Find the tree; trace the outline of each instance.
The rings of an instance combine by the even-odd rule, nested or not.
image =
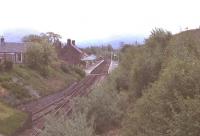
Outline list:
[[[26,36],[22,38],[22,41],[27,43],[34,42],[40,43],[44,41],[45,39],[45,38],[38,35],[31,34],[31,35]]]
[[[44,41],[40,43],[34,42],[36,43],[28,43],[28,47],[26,53],[26,64],[31,68],[37,70],[42,74],[45,76],[49,75],[48,74],[48,68],[57,58],[54,47],[49,45],[50,44],[45,41]]]
[[[47,32],[46,35],[48,39],[48,41],[54,45],[59,43],[61,38],[62,38],[61,35],[51,32]]]
[[[151,75],[155,75],[158,77],[150,84],[142,89],[143,95],[134,103],[132,103],[129,109],[125,121],[124,119],[123,130],[124,136],[173,136],[198,136],[200,132],[200,113],[199,115],[200,93],[199,89],[200,87],[200,76],[196,73],[200,73],[199,53],[199,38],[195,36],[190,33],[175,35],[171,40],[167,41],[165,36],[157,35],[162,32],[155,33],[147,40],[145,53],[148,54],[143,61],[138,60],[142,57],[139,55],[134,61],[138,61],[145,65],[147,59],[152,63],[147,63],[145,71],[149,71],[152,73],[152,67],[155,71],[159,70],[159,74],[148,74],[143,75],[143,71],[139,64],[134,67],[140,70],[137,75],[144,77],[148,75],[147,79]],[[158,70],[154,69],[152,64],[156,62],[160,57],[159,64],[161,61],[161,66]],[[134,73],[129,73],[135,77],[136,77]],[[145,86],[142,83],[141,86]],[[134,84],[136,82],[131,82]]]
[[[41,131],[40,136],[95,136],[91,123],[88,123],[87,119],[85,115],[80,113],[78,114],[74,113],[71,117],[67,117],[67,118],[63,115],[62,115],[58,117],[52,116],[47,118],[47,123],[46,121],[45,129]]]
[[[32,34],[27,36],[23,37],[22,41],[25,42],[38,42],[40,43],[44,41],[48,42],[50,44],[54,45],[61,44],[60,40],[62,37],[58,34],[52,32],[48,32],[46,33],[42,33],[39,35]]]

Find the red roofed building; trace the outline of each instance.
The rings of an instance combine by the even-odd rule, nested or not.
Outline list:
[[[69,64],[73,65],[77,65],[82,66],[80,65],[85,65],[85,62],[81,60],[83,59],[83,58],[88,56],[88,55],[76,46],[75,41],[75,40],[68,39],[67,42],[67,43],[63,48],[61,51],[60,55],[59,56],[61,59],[65,61]]]

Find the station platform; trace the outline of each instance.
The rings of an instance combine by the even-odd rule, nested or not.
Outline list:
[[[92,65],[89,67],[85,69],[84,70],[87,76],[88,75],[92,72],[90,71],[92,71],[101,64],[104,60],[102,60],[98,62],[93,65]]]
[[[112,60],[109,68],[108,73],[112,72],[112,71],[118,67],[118,61],[114,61]]]

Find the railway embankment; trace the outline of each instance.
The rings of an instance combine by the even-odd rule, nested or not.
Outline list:
[[[58,67],[59,66],[49,68],[49,73],[48,77],[45,77],[38,72],[29,68],[24,65],[14,65],[12,69],[8,71],[0,71],[0,110],[0,124],[0,134],[10,136],[13,132],[18,131],[25,126],[27,126],[26,123],[23,126],[24,122],[26,122],[28,115],[26,112],[20,111],[15,108],[24,103],[28,103],[30,101],[39,101],[42,97],[46,96],[48,98],[50,94],[54,94],[68,87],[72,84],[81,80],[85,76],[81,73],[85,73],[78,68],[66,66]]]
[[[106,60],[104,61],[103,61],[91,71],[91,74],[87,76],[82,80],[78,82],[73,84],[69,87],[61,91],[45,97],[29,103],[21,105],[17,108],[19,108],[24,111],[31,113],[32,117],[32,127],[27,129],[22,133],[19,135],[27,136],[38,135],[38,129],[42,129],[44,125],[45,119],[46,116],[50,114],[52,115],[53,114],[57,115],[64,112],[64,114],[68,115],[72,109],[71,105],[70,104],[70,100],[77,96],[83,96],[88,95],[89,92],[90,94],[90,89],[100,80],[102,76],[104,76],[108,74],[108,70],[110,66],[110,60]]]

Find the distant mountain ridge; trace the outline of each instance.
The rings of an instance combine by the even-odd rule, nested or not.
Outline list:
[[[136,42],[139,43],[143,43],[144,41],[144,36],[126,35],[116,35],[118,36],[114,36],[102,39],[93,39],[84,41],[80,41],[77,39],[76,39],[78,47],[83,48],[91,46],[95,46],[108,45],[108,44],[112,45],[113,48],[118,48],[122,45],[120,44],[132,44]],[[6,41],[11,42],[23,42],[21,41],[24,36],[31,34],[38,34],[42,33],[35,30],[27,29],[16,29],[14,30],[6,30],[2,32],[3,36],[4,36]],[[66,41],[65,39],[64,41]]]
[[[24,36],[31,34],[37,34],[41,33],[35,30],[27,29],[15,29],[13,30],[6,30],[2,32],[2,34],[4,37],[6,41],[11,42],[23,42],[21,41]]]
[[[123,35],[118,35],[120,36],[115,36],[108,38],[103,39],[91,40],[86,41],[82,42],[78,42],[78,46],[82,48],[90,46],[95,46],[108,45],[108,44],[112,45],[113,48],[118,48],[123,44],[133,44],[137,42],[139,44],[145,43],[144,42],[145,37],[143,36],[139,36]]]

